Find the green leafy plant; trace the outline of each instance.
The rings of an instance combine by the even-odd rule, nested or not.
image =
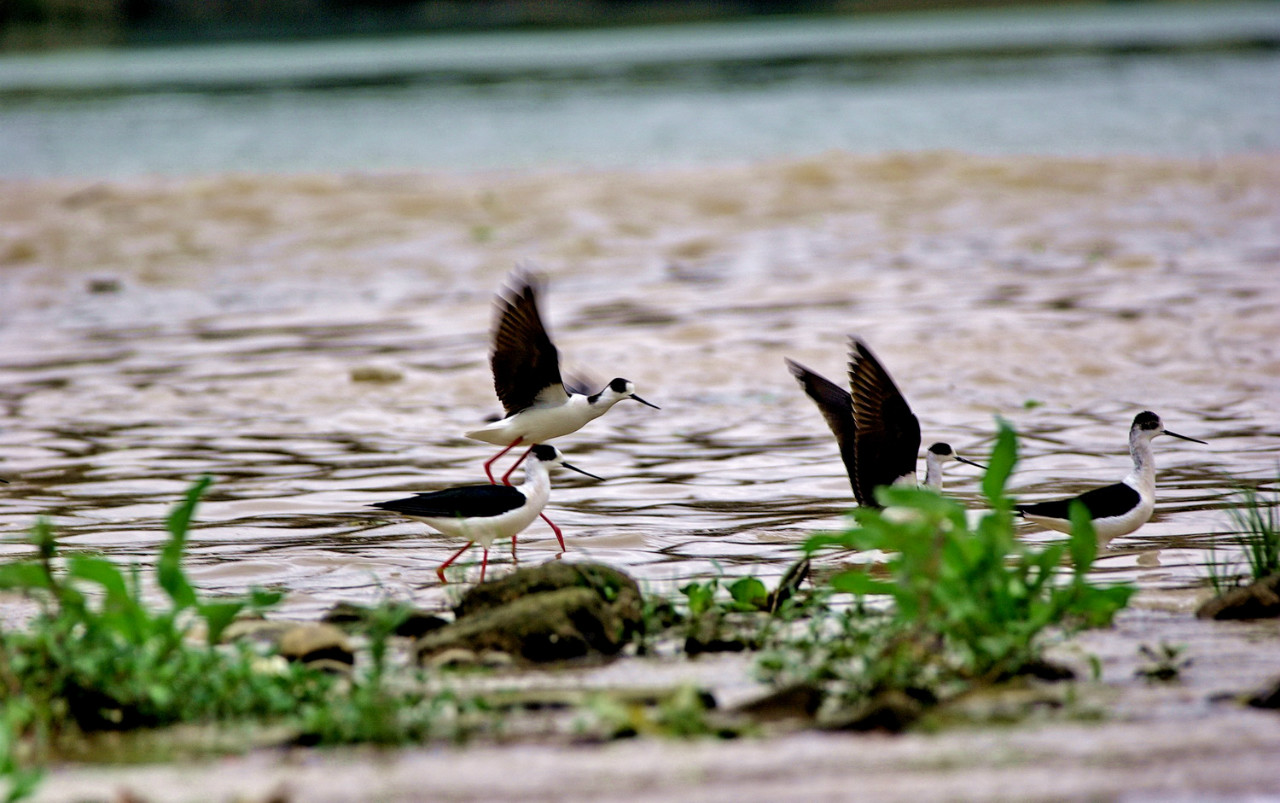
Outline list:
[[[715,612],[747,612],[767,610],[769,593],[764,583],[754,576],[746,576],[735,580],[724,586],[729,595],[728,601],[718,597],[718,592],[722,585],[722,577],[713,577],[708,580],[690,582],[679,589],[685,595],[687,609],[690,616],[696,617]]]
[[[1162,642],[1157,649],[1145,644],[1140,645],[1139,653],[1147,662],[1135,669],[1135,676],[1145,678],[1148,683],[1166,683],[1176,681],[1180,678],[1182,669],[1192,665],[1192,659],[1182,656],[1187,648],[1183,645],[1174,645]]]
[[[432,738],[443,738],[461,742],[480,722],[489,710],[479,698],[462,696],[450,690],[428,691],[422,683],[393,687],[380,679],[366,678],[353,684],[348,693],[327,701],[318,701],[303,708],[299,743],[307,745],[332,745],[356,743],[391,745],[419,742]]]
[[[16,590],[37,601],[41,610],[24,632],[0,632],[0,672],[17,689],[28,713],[18,731],[39,731],[54,737],[72,725],[84,731],[156,726],[175,722],[288,713],[299,699],[319,694],[328,680],[291,667],[281,671],[263,671],[261,657],[244,646],[213,648],[228,623],[244,608],[267,608],[280,599],[278,594],[256,591],[241,600],[206,601],[199,598],[180,567],[192,515],[209,479],[195,483],[167,520],[170,536],[157,561],[154,580],[169,598],[169,606],[153,609],[145,600],[138,568],[126,570],[103,558],[80,556],[60,557],[51,527],[41,519],[30,536],[38,554],[34,560],[0,566],[0,588]],[[188,637],[195,629],[202,629],[206,647],[195,646]]]
[[[12,688],[6,688],[7,700],[0,704],[0,799],[6,803],[14,803],[30,796],[35,792],[43,777],[43,772],[39,767],[29,766],[23,756],[19,736],[25,726],[32,718],[32,713],[28,710],[29,704],[22,701],[15,701]]]
[[[372,608],[361,623],[368,645],[362,667],[346,680],[299,663],[288,663],[246,642],[218,643],[230,622],[244,610],[262,611],[279,602],[280,594],[254,591],[240,599],[202,599],[181,566],[195,509],[209,482],[207,478],[195,483],[167,519],[169,535],[157,558],[153,578],[168,604],[146,600],[138,568],[124,569],[103,558],[60,554],[51,526],[40,520],[32,530],[35,558],[0,566],[0,588],[18,591],[37,602],[39,612],[24,629],[0,631],[0,799],[17,800],[31,794],[40,779],[40,764],[86,733],[196,722],[243,720],[292,724],[301,742],[319,744],[366,742],[392,744],[442,737],[462,738],[486,712],[483,702],[429,686],[418,672],[392,665],[388,640],[410,613],[406,605],[388,604]]]
[[[877,490],[884,510],[861,508],[854,511],[855,526],[843,532],[812,537],[805,546],[810,554],[833,549],[882,550],[890,555],[881,570],[854,569],[838,573],[829,580],[832,591],[852,593],[860,602],[858,607],[813,624],[809,632],[796,641],[805,656],[788,662],[784,650],[772,654],[765,672],[785,674],[786,667],[807,667],[810,679],[839,678],[854,696],[892,688],[928,696],[950,684],[990,683],[1039,664],[1047,633],[1068,634],[1078,629],[1107,625],[1135,591],[1131,585],[1098,586],[1087,577],[1098,552],[1096,536],[1086,510],[1078,504],[1071,509],[1073,531],[1068,541],[1039,546],[1024,544],[1015,537],[1011,502],[1003,491],[1017,460],[1016,435],[1003,421],[983,484],[983,494],[990,509],[971,526],[961,505],[928,489],[893,486]]]
[[[366,743],[389,745],[417,742],[432,738],[447,738],[458,742],[467,736],[473,723],[478,724],[489,711],[481,698],[459,695],[448,689],[428,691],[428,683],[421,671],[392,667],[388,659],[389,639],[412,614],[412,607],[406,603],[386,602],[364,611],[362,631],[368,640],[367,654],[370,661],[351,677],[345,692],[308,705],[302,711],[300,743],[319,745]]]

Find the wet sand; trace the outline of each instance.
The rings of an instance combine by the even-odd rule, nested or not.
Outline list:
[[[1113,718],[1101,723],[1034,723],[1009,730],[886,737],[798,736],[733,744],[489,748],[399,753],[383,778],[386,799],[411,799],[429,781],[459,800],[497,796],[492,774],[455,772],[508,760],[529,768],[529,796],[598,792],[612,777],[656,778],[650,796],[788,797],[791,787],[834,798],[868,783],[867,795],[1050,798],[1280,790],[1258,764],[1280,746],[1275,715],[1208,703],[1211,686],[1242,692],[1280,670],[1275,626],[1247,631],[1190,620],[1209,546],[1223,543],[1228,496],[1241,478],[1275,489],[1280,352],[1280,160],[1265,156],[1207,160],[982,158],[947,153],[858,157],[835,153],[811,160],[680,171],[425,175],[214,176],[197,179],[4,182],[0,194],[0,474],[15,481],[0,492],[0,533],[17,537],[39,513],[51,513],[68,545],[146,563],[160,540],[162,516],[190,480],[206,471],[219,478],[191,544],[191,576],[209,592],[269,584],[289,590],[283,615],[312,617],[338,600],[367,601],[386,593],[431,607],[448,601],[431,571],[456,545],[361,508],[401,493],[478,480],[489,449],[459,436],[496,409],[485,360],[492,297],[515,262],[529,259],[550,277],[544,310],[569,367],[631,378],[661,412],[625,405],[559,444],[577,465],[610,478],[604,483],[557,478],[549,511],[565,529],[571,558],[618,564],[657,591],[711,573],[777,575],[808,532],[838,525],[850,493],[830,435],[782,366],[785,355],[838,378],[847,331],[866,337],[909,397],[926,434],[981,460],[1000,414],[1025,436],[1014,491],[1035,499],[1114,481],[1128,471],[1124,433],[1137,410],[1154,408],[1172,428],[1211,445],[1157,442],[1159,501],[1154,521],[1109,545],[1098,572],[1137,582],[1144,591],[1117,631],[1083,640],[1105,657]],[[209,786],[259,794],[278,773],[303,798],[326,799],[318,768],[268,752],[207,768]],[[1194,676],[1156,702],[1131,676],[1138,643],[1191,641]],[[46,799],[66,799],[103,776],[97,768],[55,772]],[[537,524],[522,537],[522,559],[537,562],[554,555],[551,531]],[[742,774],[765,754],[778,756],[777,788]],[[947,488],[972,503],[978,476],[953,466]],[[741,687],[741,668],[709,671],[707,684]],[[352,371],[373,366],[398,381],[353,381]],[[1244,732],[1242,752],[1228,757],[1223,734]],[[171,769],[119,770],[148,784]],[[336,753],[362,766],[367,752]]]

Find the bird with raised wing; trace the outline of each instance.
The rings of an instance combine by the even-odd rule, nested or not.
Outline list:
[[[851,335],[848,368],[851,392],[847,391],[808,368],[787,358],[786,364],[805,392],[816,404],[835,437],[858,504],[867,507],[881,507],[874,495],[875,488],[905,482],[915,483],[921,433],[918,420],[888,373],[863,341]],[[940,490],[944,463],[953,460],[983,468],[980,464],[959,456],[949,444],[939,442],[931,445],[926,452],[925,486]]]
[[[660,409],[636,395],[634,383],[624,378],[615,378],[602,390],[591,395],[567,391],[560,372],[558,350],[549,337],[540,315],[537,302],[538,287],[532,278],[522,272],[516,272],[512,286],[499,303],[499,312],[493,338],[491,362],[495,390],[504,408],[506,417],[466,433],[467,437],[503,447],[499,453],[485,462],[484,469],[490,482],[495,482],[491,465],[514,447],[526,444],[532,446],[576,431],[590,421],[603,415],[619,401],[630,399]],[[527,450],[503,475],[503,482],[508,484],[510,475],[528,454]]]

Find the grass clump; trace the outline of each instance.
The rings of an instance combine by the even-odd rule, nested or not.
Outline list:
[[[387,602],[364,611],[362,629],[368,640],[366,665],[346,682],[342,694],[304,707],[300,717],[299,744],[320,746],[361,743],[384,745],[399,745],[439,738],[461,742],[490,711],[480,698],[462,696],[448,689],[430,690],[421,670],[393,666],[388,653],[389,640],[414,612],[408,604]]]
[[[0,710],[4,756],[0,761],[9,778],[11,793],[20,787],[21,768],[57,748],[63,740],[94,731],[157,727],[182,722],[286,715],[306,701],[320,699],[331,683],[327,677],[296,666],[271,665],[247,646],[214,647],[224,630],[243,609],[265,609],[278,601],[279,594],[256,591],[242,599],[211,601],[200,599],[180,566],[193,511],[209,482],[207,477],[196,483],[167,519],[170,536],[159,557],[154,579],[169,599],[168,606],[153,610],[145,601],[138,569],[124,570],[102,557],[60,556],[51,526],[41,519],[33,528],[31,539],[38,552],[34,560],[0,565],[0,588],[20,592],[39,603],[39,613],[24,631],[0,629],[0,681],[6,687]],[[204,631],[204,644],[188,638],[197,629]]]
[[[1206,566],[1210,584],[1218,595],[1249,582],[1256,581],[1280,572],[1280,492],[1266,494],[1254,487],[1246,487],[1238,493],[1239,504],[1228,510],[1235,543],[1242,551],[1248,566],[1248,574],[1243,574],[1236,570],[1235,564],[1218,561],[1212,556]]]
[[[30,794],[38,783],[40,765],[52,757],[78,754],[85,736],[95,732],[155,728],[183,723],[236,721],[285,724],[302,744],[403,743],[446,734],[457,737],[470,725],[461,714],[477,711],[477,705],[450,692],[427,692],[419,676],[391,684],[387,641],[409,612],[404,606],[386,605],[374,609],[365,622],[368,645],[365,662],[348,679],[271,655],[268,648],[243,642],[219,644],[226,627],[243,611],[263,611],[278,603],[281,594],[254,590],[241,599],[202,599],[188,580],[181,564],[194,511],[210,480],[205,478],[195,483],[167,519],[169,537],[158,558],[153,579],[169,603],[158,605],[145,601],[140,572],[97,557],[60,554],[51,526],[42,519],[31,531],[36,558],[0,566],[0,589],[19,592],[36,601],[40,610],[23,630],[0,628],[0,800],[18,800]]]
[[[1130,585],[1100,586],[1086,577],[1097,555],[1097,539],[1086,511],[1079,504],[1072,509],[1073,532],[1067,541],[1040,546],[1021,543],[1015,535],[1011,501],[1004,490],[1017,458],[1016,435],[1003,421],[982,487],[989,510],[971,526],[961,505],[928,489],[893,486],[879,489],[878,498],[887,510],[860,508],[854,512],[855,526],[841,533],[814,536],[805,546],[811,554],[833,549],[882,550],[890,555],[882,570],[847,570],[830,577],[828,593],[854,594],[855,605],[809,621],[805,629],[766,654],[762,669],[777,682],[807,681],[826,684],[849,703],[883,692],[901,692],[928,703],[977,684],[993,682],[1042,667],[1047,634],[1067,635],[1080,629],[1108,625],[1136,589]]]

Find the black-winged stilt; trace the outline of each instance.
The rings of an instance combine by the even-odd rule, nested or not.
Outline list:
[[[418,520],[445,534],[465,538],[468,542],[437,569],[438,578],[445,583],[444,570],[477,541],[482,545],[483,555],[480,581],[484,580],[489,548],[495,539],[511,536],[514,558],[516,538],[541,512],[548,499],[550,490],[549,467],[559,465],[597,479],[601,478],[563,462],[563,457],[553,445],[534,445],[526,469],[525,481],[519,486],[488,484],[460,486],[370,505]],[[559,527],[552,525],[563,550],[563,540]]]
[[[491,363],[495,390],[505,409],[505,418],[466,433],[467,437],[503,447],[501,451],[484,464],[486,474],[493,483],[492,464],[517,445],[541,443],[576,431],[590,421],[604,414],[617,402],[628,399],[659,409],[635,394],[634,384],[627,379],[615,378],[600,392],[590,395],[566,392],[559,368],[557,349],[546,332],[537,307],[537,285],[526,273],[516,272],[514,285],[499,304],[499,315],[494,335]],[[527,450],[502,477],[506,484],[512,472],[528,454]]]
[[[860,338],[850,335],[849,375],[852,394],[804,366],[787,359],[788,368],[817,406],[835,436],[858,504],[867,507],[880,507],[874,496],[874,488],[901,482],[915,482],[921,435],[918,420],[887,372]],[[979,464],[959,456],[948,443],[934,443],[926,452],[926,486],[941,489],[943,464],[952,459],[982,468]]]
[[[1157,414],[1144,410],[1135,417],[1129,432],[1129,448],[1134,466],[1130,474],[1118,483],[1093,489],[1074,497],[1037,503],[1016,505],[1015,512],[1029,521],[1054,530],[1070,533],[1071,529],[1069,514],[1071,501],[1078,500],[1085,505],[1099,538],[1105,540],[1133,532],[1147,522],[1153,514],[1155,499],[1155,467],[1151,440],[1162,434],[1202,444],[1206,442],[1167,430]]]

